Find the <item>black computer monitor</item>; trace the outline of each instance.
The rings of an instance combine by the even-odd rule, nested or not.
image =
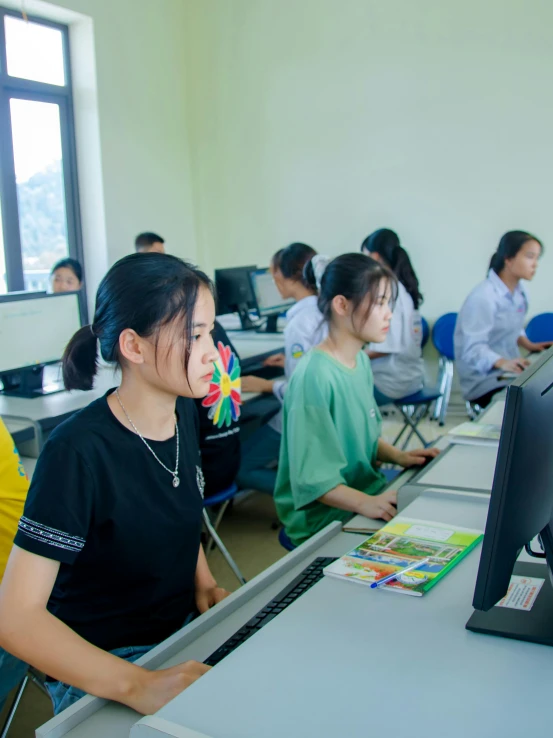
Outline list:
[[[279,316],[295,303],[294,298],[286,299],[282,298],[275,283],[273,276],[269,268],[254,271],[250,273],[252,288],[256,304],[256,310],[260,318],[266,318],[265,332],[274,333],[278,332],[277,322]]]
[[[45,365],[58,362],[62,357],[65,347],[74,334],[81,326],[79,294],[74,292],[48,295],[37,293],[16,293],[0,296],[0,380],[3,386],[3,394],[30,398],[64,389],[60,384],[50,387],[43,387],[43,370]]]
[[[553,645],[553,590],[551,583],[553,572],[553,350],[549,350],[507,389],[507,398],[485,534],[473,602],[476,611],[467,624],[467,628],[473,631]],[[512,574],[518,577],[539,579],[542,586],[531,610],[495,606],[508,592]],[[516,560],[524,547],[531,556],[544,559],[546,565]],[[536,591],[530,583],[519,583],[518,591],[527,602]],[[540,542],[529,545],[537,535]]]
[[[256,270],[256,266],[239,267],[215,270],[215,283],[217,298],[217,315],[223,315],[237,312],[240,318],[243,330],[251,330],[256,327],[249,317],[250,310],[254,310],[256,306],[249,275]]]

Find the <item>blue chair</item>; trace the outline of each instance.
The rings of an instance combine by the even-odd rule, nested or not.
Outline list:
[[[246,580],[228,551],[217,532],[217,529],[230,502],[235,498],[239,491],[236,484],[232,484],[230,487],[204,499],[203,520],[209,535],[208,541],[206,545],[206,556],[210,551],[213,543],[217,546],[229,566],[242,585],[245,584]],[[220,505],[220,507],[214,521],[211,520],[208,509]]]
[[[421,348],[423,349],[427,343],[429,339],[430,334],[429,325],[426,319],[421,316],[422,332],[422,337]]]
[[[439,355],[438,387],[442,396],[436,402],[433,418],[439,421],[440,426],[444,425],[451,394],[453,382],[454,364],[454,334],[457,317],[457,313],[447,313],[439,318],[434,325],[432,332],[432,341]]]
[[[286,533],[284,527],[281,527],[278,534],[278,538],[280,545],[288,551],[293,551],[296,547],[292,542]]]
[[[530,341],[538,343],[553,341],[553,313],[542,313],[532,318],[526,328],[526,334]]]

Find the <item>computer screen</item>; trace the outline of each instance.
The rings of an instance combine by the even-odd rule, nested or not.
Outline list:
[[[285,311],[295,303],[294,299],[283,299],[279,292],[269,268],[254,271],[250,275],[258,313],[260,317],[264,317],[272,315],[277,315]]]
[[[10,294],[0,299],[0,372],[12,372],[26,368],[59,361],[69,340],[81,325],[78,293],[69,293],[45,296],[38,298],[31,293],[16,299],[10,299]]]
[[[508,388],[506,405],[483,545],[473,603],[477,610],[488,611],[506,595],[514,568],[521,568],[521,562],[516,563],[521,550],[538,535],[545,553],[537,552],[546,558],[547,566],[537,565],[548,580],[548,570],[553,571],[553,351],[549,350]],[[480,626],[483,613],[475,613],[473,624]],[[549,617],[553,637],[553,608]],[[514,634],[500,633],[517,638]]]
[[[257,266],[248,266],[223,269],[219,269],[215,271],[215,282],[217,297],[217,314],[222,315],[235,312],[239,312],[244,307],[251,310],[255,309],[255,301],[249,276],[251,272],[255,271]]]

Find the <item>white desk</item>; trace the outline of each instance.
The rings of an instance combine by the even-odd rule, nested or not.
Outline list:
[[[44,430],[50,430],[70,415],[84,407],[94,400],[100,397],[111,387],[115,386],[118,381],[116,373],[111,369],[106,368],[100,370],[95,382],[95,389],[86,392],[78,391],[69,392],[65,391],[30,399],[4,396],[0,394],[0,417],[4,415],[26,419],[39,423]]]
[[[318,736],[322,738],[366,738],[367,732],[431,738],[484,738],[550,734],[551,651],[544,647],[469,633],[464,626],[469,618],[480,549],[475,550],[424,598],[402,597],[326,577],[205,676],[155,715],[165,721],[163,734],[147,725],[132,730],[130,738],[156,738],[186,735],[182,726],[215,738],[270,738]],[[170,666],[189,658],[203,660],[301,570],[316,555],[341,555],[366,537],[339,532],[337,523],[271,567],[273,578],[264,573],[161,646],[150,657],[150,666]],[[36,731],[39,738],[90,738],[105,734],[111,738],[126,738],[139,716],[127,708],[88,697]],[[487,512],[487,500],[453,501],[431,494],[417,500],[407,513],[412,517],[483,529]],[[273,575],[297,563],[275,582]],[[198,636],[187,643],[187,636],[194,627]],[[201,629],[211,619],[214,628]]]
[[[488,407],[479,417],[476,422],[480,423],[497,425],[501,426],[502,425],[506,402],[506,397],[502,394],[500,398]]]

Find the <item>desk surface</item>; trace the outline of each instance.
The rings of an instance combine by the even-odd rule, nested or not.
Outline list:
[[[482,414],[476,422],[481,423],[499,425],[501,426],[503,419],[506,402],[506,398],[502,394],[501,398],[489,406]]]
[[[545,647],[470,633],[464,626],[469,617],[480,549],[475,550],[424,598],[406,597],[326,577],[204,677],[156,714],[176,730],[164,736],[178,735],[176,724],[216,738],[276,738],[302,736],[365,738],[368,731],[437,738],[489,738],[500,734],[504,738],[517,738],[530,733],[549,734],[551,726],[548,706],[550,698],[551,651]],[[316,555],[341,555],[366,537],[340,532],[311,552],[301,563],[165,663],[166,667],[188,658],[203,659]],[[408,516],[484,530],[488,500],[452,501],[431,493],[415,501],[408,512]],[[108,704],[69,732],[41,729],[37,736],[83,738],[101,735],[126,738],[138,715],[120,705]]]
[[[498,447],[483,445],[450,444],[441,455],[425,469],[424,469],[412,479],[413,484],[427,485],[439,487],[452,487],[456,489],[473,489],[491,491],[498,451]]]

